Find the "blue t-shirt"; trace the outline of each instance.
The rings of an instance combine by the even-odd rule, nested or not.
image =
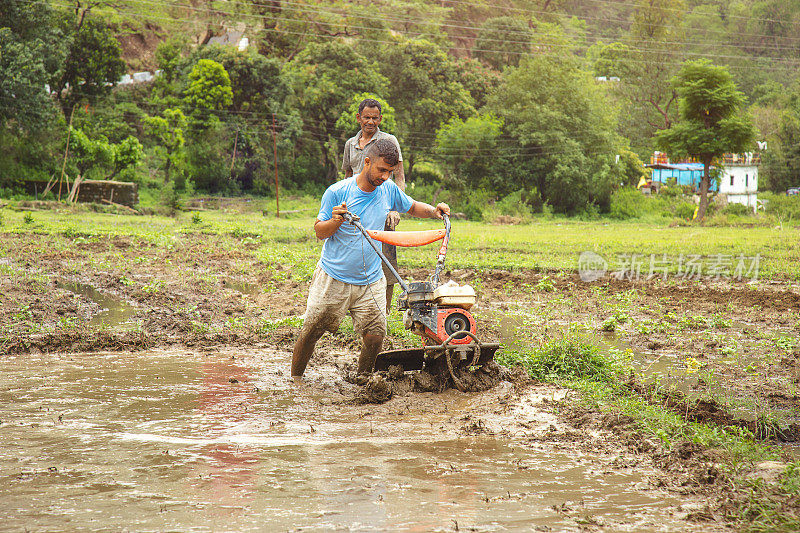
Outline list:
[[[333,207],[339,206],[344,202],[350,212],[360,217],[360,222],[367,230],[383,230],[389,211],[408,212],[414,201],[408,196],[391,180],[387,180],[370,193],[362,191],[356,183],[357,175],[332,184],[323,195],[320,210],[317,218],[321,221],[331,220]],[[337,231],[324,242],[320,263],[323,270],[332,277],[340,281],[355,285],[367,285],[378,281],[383,276],[380,258],[355,226],[344,221]]]

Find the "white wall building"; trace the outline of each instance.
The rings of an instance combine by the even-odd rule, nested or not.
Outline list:
[[[721,179],[719,190],[719,194],[726,194],[728,203],[736,203],[748,206],[755,210],[757,203],[758,179],[758,165],[760,157],[751,153],[745,154],[726,154],[723,161]]]

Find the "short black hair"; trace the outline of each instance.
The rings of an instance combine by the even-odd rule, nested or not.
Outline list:
[[[383,138],[375,141],[368,146],[365,153],[365,157],[368,157],[371,161],[375,161],[378,158],[382,158],[388,165],[393,166],[399,162],[399,151],[395,143],[391,139]]]
[[[358,114],[362,113],[365,108],[370,107],[377,107],[379,111],[382,115],[382,109],[381,105],[377,100],[368,98],[363,100],[359,105],[358,110]]]

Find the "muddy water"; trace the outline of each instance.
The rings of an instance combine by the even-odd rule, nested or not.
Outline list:
[[[117,328],[123,327],[130,324],[136,312],[135,308],[120,299],[98,290],[93,286],[83,283],[63,281],[60,280],[55,283],[58,288],[70,291],[84,297],[98,305],[101,310],[90,319],[87,326],[105,326]]]
[[[595,457],[577,451],[566,453],[540,443],[536,448],[523,446],[509,437],[465,436],[452,421],[479,405],[483,397],[452,392],[440,395],[415,394],[378,406],[359,406],[346,401],[356,389],[340,380],[334,367],[319,363],[309,372],[309,383],[298,390],[284,373],[290,354],[231,351],[206,354],[161,351],[134,354],[28,355],[3,359],[0,369],[0,529],[68,530],[161,530],[178,529],[255,531],[348,530],[428,531],[472,527],[479,531],[528,530],[536,525],[577,532],[581,519],[610,524],[618,531],[658,531],[682,529],[670,516],[679,502],[666,493],[641,490],[644,472],[602,468]],[[522,413],[531,421],[549,424],[546,414],[530,407]]]

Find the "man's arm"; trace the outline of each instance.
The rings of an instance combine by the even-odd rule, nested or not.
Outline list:
[[[399,187],[401,191],[405,191],[406,187],[404,169],[402,160],[397,168],[394,172],[394,178],[395,184]]]
[[[399,164],[398,168],[394,171],[393,176],[394,181],[397,186],[404,192],[406,188],[404,169],[402,152],[400,147],[399,142],[395,136],[390,136],[396,146],[398,151],[399,159]]]
[[[406,187],[402,160],[397,168],[393,173],[393,180],[400,190],[404,192]],[[400,214],[396,211],[390,211],[388,216],[389,228],[393,229],[400,223]]]
[[[440,203],[435,207],[423,202],[414,201],[408,212],[410,215],[421,218],[437,218],[441,219],[443,214],[450,215],[450,207],[445,203]]]
[[[315,221],[314,228],[316,235],[319,240],[323,240],[332,236],[339,228],[344,221],[343,214],[347,212],[346,203],[343,202],[340,206],[333,207],[331,219],[324,221],[318,219]]]
[[[345,178],[349,178],[349,177],[353,176],[353,170],[351,165],[349,156],[350,152],[349,148],[350,140],[348,139],[345,144],[342,162],[342,169],[345,173]]]

